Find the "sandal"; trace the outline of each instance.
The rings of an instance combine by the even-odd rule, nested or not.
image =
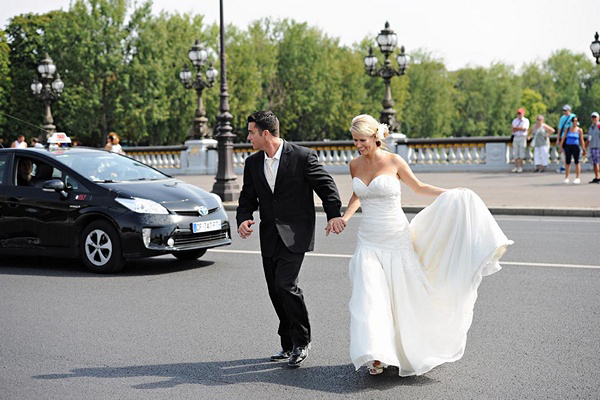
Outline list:
[[[368,370],[370,375],[378,375],[384,372],[384,368],[383,364],[379,361],[378,362],[377,360],[369,364]]]

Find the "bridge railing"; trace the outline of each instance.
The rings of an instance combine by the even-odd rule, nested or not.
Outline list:
[[[177,173],[187,168],[186,153],[188,146],[182,145],[177,146],[161,146],[129,147],[123,148],[127,155],[145,164],[160,170],[168,174],[173,173]]]
[[[385,142],[389,151],[400,155],[410,164],[412,169],[418,171],[502,171],[511,170],[514,160],[510,137],[475,137],[411,139],[393,133]],[[217,169],[216,140],[209,139],[187,141],[185,146],[139,147],[125,149],[129,155],[147,164],[171,174],[215,174]],[[331,172],[347,172],[349,162],[360,154],[350,139],[343,141],[304,141],[295,143],[315,150],[321,163]],[[247,157],[255,152],[250,143],[233,144],[233,164],[235,173],[241,173]],[[550,164],[558,164],[560,159],[556,143],[556,136],[551,136]],[[528,146],[525,161],[526,168],[530,168],[533,161],[533,147]]]

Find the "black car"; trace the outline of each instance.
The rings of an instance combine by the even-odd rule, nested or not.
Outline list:
[[[75,147],[60,147],[59,143],[46,148],[0,149],[0,254],[29,254],[66,257],[81,257],[87,267],[94,272],[103,273],[116,272],[122,268],[126,260],[169,253],[181,260],[199,259],[209,248],[231,244],[230,228],[227,215],[218,196],[164,174],[132,158],[98,149]]]

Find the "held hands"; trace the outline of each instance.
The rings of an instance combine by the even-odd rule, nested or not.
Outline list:
[[[254,230],[250,227],[255,224],[255,221],[251,220],[246,220],[239,225],[238,232],[239,236],[243,239],[245,239],[250,236],[253,231]]]
[[[344,230],[346,226],[346,222],[343,218],[339,217],[337,217],[329,220],[327,225],[325,229],[326,235],[327,236],[332,232],[338,234],[339,234]]]

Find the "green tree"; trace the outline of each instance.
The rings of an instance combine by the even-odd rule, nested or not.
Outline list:
[[[545,115],[547,109],[545,104],[543,103],[541,94],[531,89],[525,89],[522,91],[522,95],[520,104],[525,108],[526,112],[526,116],[531,120],[535,120],[537,117],[537,115]]]
[[[6,32],[0,29],[0,110],[4,113],[8,113],[10,101],[10,97],[12,89],[10,73],[10,48],[7,42]],[[0,114],[0,127],[3,127],[7,122],[7,118],[4,114]]]
[[[523,89],[529,89],[541,95],[541,102],[546,106],[545,117],[545,121],[547,124],[556,125],[561,114],[559,109],[553,109],[558,101],[558,97],[552,75],[544,66],[539,63],[535,62],[523,66],[521,70],[522,86]]]
[[[131,54],[124,67],[127,91],[120,96],[120,107],[117,116],[122,125],[123,136],[136,143],[149,143],[157,145],[181,143],[190,135],[198,96],[194,90],[186,90],[179,81],[179,73],[185,64],[189,65],[188,53],[197,38],[210,54],[209,62],[215,63],[216,59],[215,51],[216,41],[212,27],[204,27],[202,16],[183,15],[162,13],[158,16],[150,16],[150,9],[141,8],[135,11],[131,20],[138,18],[135,37],[131,42],[127,54]],[[217,108],[216,88],[206,88],[202,94],[209,122],[213,123]],[[195,73],[195,66],[190,69]]]
[[[308,27],[307,23],[297,23],[288,19],[280,22],[277,28],[280,37],[277,73],[284,95],[282,104],[275,107],[273,111],[279,116],[282,124],[282,134],[289,140],[319,140],[327,137],[332,132],[337,118],[337,108],[341,99],[337,90],[331,90],[340,86],[341,77],[333,67],[331,49],[337,46],[337,43],[326,37],[317,29]]]
[[[453,131],[456,136],[508,135],[510,131],[510,122],[514,117],[521,95],[521,87],[520,78],[513,72],[513,67],[499,63],[494,63],[487,69],[482,67],[461,69],[455,72],[456,102],[458,111],[458,115],[453,124]]]
[[[117,116],[122,110],[120,101],[122,96],[129,91],[126,64],[132,54],[126,53],[135,34],[138,18],[129,18],[127,0],[77,0],[71,6],[69,12],[52,21],[47,32],[46,39],[57,66],[66,83],[64,97],[60,110],[63,115],[64,124],[73,135],[85,137],[85,144],[101,145],[110,131],[120,132],[123,127],[122,122]]]
[[[407,71],[410,96],[405,104],[404,119],[405,134],[411,137],[439,137],[450,136],[452,132],[452,120],[456,111],[453,101],[455,97],[453,83],[443,63],[439,60],[433,59],[431,55],[423,51],[416,51],[411,55],[413,63]]]
[[[580,90],[582,82],[592,73],[593,65],[586,55],[582,54],[575,54],[568,50],[565,49],[554,52],[543,65],[552,77],[557,95],[556,100],[554,104],[548,104],[550,109],[556,109],[560,110],[564,104],[569,104],[574,109],[578,108],[582,103],[580,96]]]
[[[51,22],[56,18],[60,18],[64,13],[60,11],[53,11],[44,15],[28,14],[21,15],[11,18],[6,30],[7,43],[10,49],[8,62],[10,66],[8,74],[11,91],[8,97],[9,101],[5,108],[6,112],[16,118],[7,120],[4,125],[4,130],[9,133],[7,139],[12,140],[17,134],[22,133],[28,138],[44,134],[34,126],[42,126],[43,110],[43,104],[33,96],[30,89],[31,82],[37,78],[37,66],[43,58],[45,53],[50,51],[46,38]],[[52,108],[56,126],[61,127],[61,113],[56,111],[57,102],[56,101]]]
[[[600,112],[600,68],[594,68],[592,72],[583,80],[580,90],[580,96],[582,103],[581,107],[577,111],[581,118],[581,125],[586,133],[588,132],[590,117],[592,112]]]

